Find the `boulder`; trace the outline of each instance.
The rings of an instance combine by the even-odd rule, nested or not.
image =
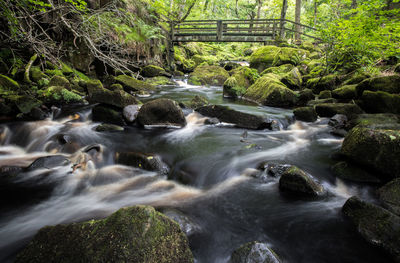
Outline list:
[[[48,86],[60,86],[68,89],[70,85],[70,82],[63,76],[58,76],[56,75],[51,78],[49,83]]]
[[[243,97],[267,106],[280,107],[287,107],[295,105],[297,101],[297,97],[295,93],[291,90],[286,87],[283,83],[279,81],[278,77],[274,74],[268,73],[257,80],[253,85],[249,87]]]
[[[358,233],[368,242],[373,245],[381,248],[391,254],[396,262],[400,262],[400,228],[398,227],[400,224],[400,217],[397,216],[384,209],[373,204],[367,203],[361,200],[357,197],[354,196],[347,200],[342,209],[343,213],[350,219],[355,226]]]
[[[307,80],[306,84],[307,88],[308,88],[312,89],[315,94],[319,94],[321,91],[326,90],[333,90],[336,86],[338,83],[338,79],[337,75],[332,74],[327,76],[312,78],[308,80]]]
[[[342,161],[332,166],[332,171],[334,175],[342,179],[355,182],[362,183],[370,183],[377,184],[381,183],[381,180],[372,174],[365,170],[348,162],[344,161]]]
[[[95,122],[101,122],[118,125],[119,126],[124,126],[125,122],[122,113],[119,109],[112,106],[104,105],[105,104],[101,104],[96,106],[92,109],[92,120]]]
[[[318,99],[327,99],[332,98],[332,94],[330,90],[324,90],[320,92],[318,96]]]
[[[371,77],[370,74],[363,71],[356,71],[355,73],[348,78],[343,82],[343,85],[355,85],[361,82],[366,79]]]
[[[279,177],[285,172],[292,167],[292,165],[286,164],[274,163],[268,162],[264,162],[260,164],[259,164],[257,168],[260,170],[265,171],[265,173],[269,176],[275,177]]]
[[[357,83],[356,89],[358,96],[361,96],[365,90],[374,91],[381,91],[393,94],[398,93],[396,94],[400,93],[400,76],[398,75],[391,75],[389,76],[380,76],[367,79],[358,84]]]
[[[362,93],[361,102],[362,100],[361,106],[366,112],[371,113],[391,113],[400,114],[400,94],[391,94],[386,92],[380,91],[375,92],[367,90]]]
[[[167,77],[171,77],[171,74],[167,73],[163,68],[153,65],[148,65],[141,69],[141,72],[140,72],[143,77],[149,78],[161,76]]]
[[[293,90],[297,90],[301,89],[303,83],[302,79],[302,75],[300,71],[297,67],[296,67],[291,70],[291,71],[287,73],[281,78],[281,82],[287,86],[289,88]]]
[[[100,132],[106,132],[123,131],[124,129],[124,128],[120,126],[111,124],[103,123],[105,124],[98,125],[95,129],[95,131]]]
[[[201,231],[201,227],[190,219],[190,218],[181,212],[179,210],[170,208],[166,208],[161,210],[162,213],[172,220],[178,223],[181,229],[185,234],[189,238],[197,234]]]
[[[146,79],[145,82],[152,85],[157,86],[174,85],[176,85],[176,83],[172,80],[171,79],[164,76],[156,76],[158,77],[154,77]]]
[[[389,178],[395,178],[400,177],[400,151],[400,125],[392,124],[377,125],[373,127],[357,126],[352,129],[345,138],[342,145],[341,152],[342,154],[354,162],[368,169],[371,168],[377,171],[377,176]]]
[[[315,106],[321,104],[331,104],[339,102],[335,99],[333,98],[329,98],[327,99],[317,99],[308,101],[307,106]]]
[[[399,129],[395,126],[400,126],[400,116],[398,115],[393,114],[389,113],[382,113],[378,114],[361,114],[356,117],[357,118],[352,119],[348,125],[348,128],[352,128],[356,126],[361,126],[373,128],[376,127],[381,127],[386,126],[390,128],[391,127],[395,129]]]
[[[86,222],[52,226],[48,226],[40,230],[26,248],[18,254],[15,262],[45,262],[50,259],[56,262],[74,262],[78,261],[85,262],[186,262],[193,262],[193,256],[189,248],[188,242],[186,237],[177,224],[151,207],[147,206],[133,206],[135,207],[122,208],[105,219],[88,221]]]
[[[135,121],[139,112],[140,106],[141,105],[129,105],[123,108],[123,115],[125,119],[128,123],[131,123]]]
[[[213,118],[218,118],[222,122],[233,123],[236,127],[250,129],[267,129],[265,128],[271,129],[271,122],[267,122],[263,117],[241,112],[231,109],[227,106],[215,105],[209,105],[207,106],[203,106],[196,109],[196,111],[205,116]]]
[[[279,183],[279,187],[282,191],[286,191],[294,194],[306,196],[319,196],[324,192],[324,188],[309,175],[302,170],[295,166],[292,167],[285,171],[281,176]]]
[[[237,68],[230,71],[231,77],[230,77],[224,82],[223,87],[223,95],[226,97],[231,97],[235,98],[243,95],[248,87],[253,84],[259,76],[257,71],[248,67],[243,66]]]
[[[143,81],[139,80],[127,75],[120,75],[116,77],[115,76],[115,80],[122,85],[123,85],[125,91],[130,93],[143,92],[149,92],[153,90],[154,90],[154,86],[147,83]]]
[[[32,110],[33,109],[38,107],[42,105],[42,101],[39,100],[32,96],[24,95],[20,96],[18,96],[14,102],[16,106],[20,112],[26,114],[31,112]]]
[[[296,120],[308,122],[313,122],[317,120],[317,115],[314,108],[312,107],[299,107],[301,108],[296,108],[293,112],[296,119]]]
[[[332,91],[332,97],[339,100],[350,100],[355,99],[357,98],[356,85],[345,85]]]
[[[229,77],[229,73],[223,68],[218,66],[213,66],[201,65],[197,67],[196,67],[194,71],[189,76],[188,83],[195,85],[209,85],[222,86],[224,83]]]
[[[83,103],[83,100],[81,96],[61,86],[51,86],[43,90],[38,91],[38,98],[42,100],[44,102],[50,104],[56,104],[77,103]]]
[[[274,67],[270,67],[266,69],[261,73],[260,74],[261,76],[266,74],[268,73],[272,73],[277,75],[281,75],[282,76],[290,72],[294,69],[295,66],[291,64],[285,64],[278,66]]]
[[[393,213],[397,215],[400,215],[400,178],[397,178],[384,185],[384,186],[378,189],[377,192],[379,199],[384,207]]]
[[[296,105],[300,106],[304,106],[307,105],[308,102],[315,99],[315,95],[313,93],[311,89],[304,89],[298,92],[298,99]]]
[[[190,108],[195,109],[203,106],[207,106],[209,104],[208,100],[204,97],[203,96],[195,95],[192,100],[188,103],[189,107],[192,107]]]
[[[115,163],[121,164],[135,167],[151,171],[155,171],[164,176],[168,176],[170,170],[167,164],[164,163],[159,156],[151,154],[147,154],[132,152],[117,152],[116,157]]]
[[[263,243],[255,241],[254,242],[250,242],[243,245],[235,250],[232,254],[229,263],[280,263],[281,261],[274,251],[268,247],[266,243]]]
[[[140,109],[137,118],[138,123],[143,126],[151,125],[167,127],[168,126],[175,126],[184,127],[186,124],[186,120],[182,111],[177,102],[169,99],[165,99],[158,99],[145,103]]]
[[[322,103],[324,104],[319,104],[315,106],[315,109],[319,117],[331,117],[337,114],[341,114],[345,115],[349,118],[355,115],[363,113],[363,112],[359,106],[355,104],[335,103]]]

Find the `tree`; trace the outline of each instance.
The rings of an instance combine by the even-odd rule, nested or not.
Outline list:
[[[301,42],[301,37],[300,39],[301,33],[300,35],[301,29],[300,23],[301,21],[301,0],[296,0],[295,13],[295,23],[296,21],[295,28],[295,40],[297,43]]]
[[[288,2],[287,0],[283,0],[281,12],[280,21],[280,38],[283,39],[284,37],[284,30],[286,15],[287,10],[288,6]]]

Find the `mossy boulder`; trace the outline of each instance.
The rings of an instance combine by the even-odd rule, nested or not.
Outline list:
[[[293,112],[296,119],[296,120],[309,122],[313,122],[317,120],[317,115],[315,111],[314,107],[298,107],[300,108],[296,108]]]
[[[184,48],[176,46],[174,46],[174,59],[178,70],[183,72],[186,73],[193,71],[196,65],[196,64],[193,60],[189,59]]]
[[[260,73],[261,76],[268,73],[272,73],[278,75],[285,75],[285,74],[290,72],[295,66],[291,64],[284,64],[279,66],[273,67],[271,67],[266,69]]]
[[[148,92],[154,90],[154,86],[147,83],[143,81],[139,80],[127,75],[120,75],[114,78],[119,83],[123,85],[125,91],[130,92],[134,92],[132,93],[139,92],[144,92],[142,91]]]
[[[354,85],[345,85],[332,91],[332,97],[339,100],[350,100],[355,99],[357,98],[356,85],[357,84],[352,84]]]
[[[161,76],[170,76],[164,69],[158,66],[153,65],[149,65],[142,68],[140,72],[143,77],[149,78]]]
[[[195,109],[200,107],[205,106],[209,104],[208,100],[205,97],[197,95],[187,104],[193,109]]]
[[[378,206],[363,201],[354,196],[347,200],[342,209],[342,211],[352,222],[354,224],[357,231],[366,241],[373,245],[381,248],[390,253],[396,262],[400,262],[400,228],[398,227],[400,224],[400,217]]]
[[[315,107],[316,113],[317,111],[318,116],[323,117],[331,117],[337,114],[341,114],[345,115],[349,118],[353,117],[355,115],[363,113],[363,112],[359,106],[355,104],[345,103],[324,103],[322,104],[317,104]]]
[[[356,126],[363,127],[375,128],[376,127],[388,127],[395,130],[398,125],[400,130],[400,115],[393,114],[389,113],[381,113],[379,114],[360,114],[349,123],[349,128],[352,128]]]
[[[176,85],[176,83],[174,81],[167,77],[163,76],[156,76],[158,77],[154,77],[148,78],[145,80],[145,82],[151,85],[157,86],[172,85]]]
[[[324,188],[309,175],[307,173],[295,166],[292,166],[284,172],[281,176],[279,183],[279,187],[282,191],[286,191],[294,194],[308,196],[319,196],[324,192]]]
[[[341,150],[341,153],[352,161],[360,165],[366,169],[372,169],[376,171],[376,176],[387,178],[395,178],[400,177],[400,150],[400,125],[392,124],[385,124],[381,125],[377,125],[374,127],[356,126],[348,133],[343,142]]]
[[[366,112],[371,113],[391,113],[400,114],[400,94],[391,94],[386,92],[380,91],[375,92],[367,90],[362,93],[361,99],[361,106]]]
[[[30,78],[36,83],[38,83],[41,79],[46,78],[47,78],[47,75],[42,72],[42,70],[38,67],[32,66],[30,69]]]
[[[400,178],[398,178],[391,181],[383,186],[377,190],[377,192],[379,199],[384,207],[393,213],[397,215],[400,215]]]
[[[326,90],[333,90],[336,86],[338,83],[338,78],[336,75],[332,74],[327,76],[312,78],[308,80],[307,79],[306,86],[311,89],[312,89],[315,94],[319,94],[321,91]]]
[[[304,106],[307,105],[308,102],[315,99],[315,95],[313,93],[311,89],[304,89],[300,91],[299,90],[297,97],[298,95],[298,99],[296,105],[300,106]]]
[[[305,50],[296,48],[284,47],[269,46],[265,46],[257,49],[250,57],[250,67],[254,68],[261,72],[267,68],[274,66],[279,66],[285,64],[289,64],[296,65],[298,64],[309,55],[309,52]]]
[[[361,96],[365,90],[374,91],[381,91],[393,94],[400,93],[400,76],[398,75],[391,75],[389,76],[380,76],[367,79],[366,79],[357,85],[356,88],[358,96]]]
[[[125,125],[125,121],[124,120],[123,115],[120,109],[109,105],[100,104],[95,106],[92,110],[92,120],[95,122],[99,122],[117,125],[119,126],[123,126]]]
[[[291,70],[291,71],[287,73],[281,78],[281,82],[287,86],[289,88],[293,90],[298,90],[302,88],[302,84],[303,84],[302,80],[302,76],[300,70],[296,67]]]
[[[229,78],[229,74],[224,68],[217,66],[210,66],[203,65],[196,67],[196,69],[189,76],[189,80],[187,81],[191,84],[196,85],[211,85],[222,86],[227,79]]]
[[[51,86],[43,90],[38,91],[38,98],[44,102],[50,104],[59,104],[78,103],[83,103],[83,100],[81,96],[71,91],[70,91],[62,86]]]
[[[39,100],[32,96],[22,95],[15,101],[15,104],[16,106],[20,112],[26,114],[26,113],[30,113],[32,109],[38,107],[42,105],[42,101]]]
[[[331,104],[339,102],[335,99],[333,98],[329,98],[327,99],[317,99],[308,101],[307,106],[315,106],[321,104]]]
[[[330,90],[324,90],[320,92],[318,96],[319,99],[327,99],[332,98],[332,94]]]
[[[343,85],[354,85],[358,84],[364,80],[370,78],[371,76],[370,74],[363,71],[356,71],[355,73],[348,78],[343,82]]]
[[[381,180],[369,172],[357,166],[345,161],[341,161],[334,165],[331,168],[334,175],[342,179],[355,182],[362,183],[372,183],[377,184],[381,183]]]
[[[47,85],[52,86],[60,86],[68,89],[70,85],[70,83],[67,78],[66,78],[63,76],[53,76],[50,80],[49,84]]]
[[[216,105],[209,105],[207,106],[203,106],[196,109],[196,111],[205,116],[213,118],[218,118],[222,122],[233,123],[237,127],[241,128],[254,129],[262,129],[271,128],[271,123],[266,121],[263,117],[242,112],[234,110],[226,106]]]
[[[268,106],[281,107],[285,107],[292,106],[296,104],[297,98],[296,94],[291,90],[286,87],[283,83],[279,81],[279,77],[273,74],[268,73],[257,80],[253,85],[249,87],[244,95],[245,98],[252,100],[264,105]]]
[[[12,91],[18,91],[20,89],[20,85],[14,80],[4,75],[0,74],[0,89],[2,89]]]
[[[45,262],[50,259],[56,262],[161,262],[167,263],[178,262],[193,263],[193,256],[189,248],[187,239],[176,223],[148,206],[135,206],[133,207],[123,208],[114,213],[106,219],[46,227],[40,230],[26,248],[19,253],[15,262]]]
[[[208,65],[216,65],[219,59],[215,56],[209,55],[203,55],[197,54],[193,56],[190,59],[194,61],[196,66],[197,66],[204,63]]]
[[[232,254],[229,263],[280,263],[281,261],[274,251],[267,246],[267,244],[255,241],[254,242],[250,242],[243,245],[235,250]]]
[[[133,152],[117,152],[115,158],[116,163],[130,166],[140,168],[145,170],[158,172],[159,174],[164,176],[168,176],[170,170],[167,164],[163,162],[159,156],[152,154],[148,154]]]
[[[186,124],[186,120],[182,111],[177,102],[169,99],[160,98],[146,103],[140,108],[137,118],[138,123],[143,126],[160,126],[164,127],[173,126],[184,127]]]

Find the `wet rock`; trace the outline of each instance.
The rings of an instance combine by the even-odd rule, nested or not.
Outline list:
[[[63,155],[55,155],[53,156],[49,156],[41,157],[35,160],[32,164],[27,167],[27,171],[31,171],[37,169],[50,169],[61,166],[69,165],[70,161]]]
[[[191,107],[193,109],[199,108],[200,107],[205,106],[209,104],[208,100],[203,96],[196,95],[189,103],[189,107]]]
[[[388,124],[383,126],[379,125],[373,127],[357,126],[352,129],[345,138],[342,145],[341,153],[349,159],[367,169],[371,168],[379,173],[376,174],[383,177],[392,178],[400,177],[400,151],[400,126],[395,124]]]
[[[94,260],[100,262],[193,262],[193,256],[189,248],[187,239],[177,224],[151,207],[147,206],[135,206],[133,207],[123,208],[114,213],[106,219],[46,227],[40,230],[26,248],[19,253],[15,262],[44,262],[50,259],[57,262],[74,262],[78,259],[83,262],[89,262]]]
[[[118,131],[122,131],[125,129],[122,127],[117,125],[109,124],[102,124],[100,125],[99,125],[94,129],[98,132],[109,132]]]
[[[293,166],[286,170],[281,176],[279,183],[279,187],[281,190],[290,192],[296,194],[308,196],[317,196],[323,194],[324,188],[309,175],[302,170],[295,166]]]
[[[271,128],[271,123],[266,121],[265,119],[260,116],[253,115],[246,113],[241,112],[231,109],[227,106],[215,105],[208,105],[210,106],[205,106],[197,108],[196,111],[203,115],[208,117],[217,118],[222,122],[233,123],[237,127],[241,128],[254,129],[262,129]]]
[[[138,123],[143,126],[150,125],[161,126],[166,127],[171,126],[175,126],[184,127],[186,124],[186,120],[182,111],[177,102],[169,99],[165,99],[158,99],[145,103],[140,109],[137,118]]]
[[[279,77],[271,73],[268,73],[257,80],[253,85],[249,87],[244,95],[244,97],[250,100],[255,101],[259,103],[267,106],[282,107],[286,107],[295,105],[297,101],[297,97],[295,93],[291,90],[286,87],[281,81],[280,83]]]
[[[195,68],[194,72],[192,72],[189,76],[188,83],[195,85],[209,85],[222,86],[226,80],[227,79],[229,78],[229,74],[226,70],[221,67],[217,66],[210,66],[202,65]]]
[[[319,99],[327,99],[332,98],[332,92],[329,90],[324,90],[320,92],[318,96]]]
[[[339,102],[335,99],[333,98],[329,98],[327,99],[320,99],[312,100],[308,101],[307,106],[315,106],[321,104],[326,104],[330,103],[330,104]]]
[[[355,99],[357,98],[356,85],[345,85],[332,91],[332,97],[339,100],[350,100]]]
[[[63,76],[58,76],[56,75],[52,77],[48,85],[49,86],[58,86],[63,87],[68,89],[70,85],[70,82]]]
[[[317,120],[317,118],[318,118],[314,108],[312,107],[299,107],[301,108],[296,108],[293,112],[296,119],[296,120],[309,122],[313,122]]]
[[[159,156],[150,154],[146,154],[133,152],[120,152],[116,154],[116,163],[130,166],[137,167],[142,169],[151,171],[155,171],[164,176],[168,176],[170,170],[167,164],[164,163]]]
[[[41,109],[38,107],[33,107],[29,113],[29,118],[32,120],[42,120],[46,119],[49,115]]]
[[[391,181],[382,187],[378,189],[377,193],[379,198],[379,199],[384,207],[393,213],[397,215],[400,215],[400,178],[398,178]]]
[[[264,182],[267,182],[268,180],[266,174],[261,171],[257,169],[251,168],[247,168],[241,172],[241,176],[251,177],[254,178],[259,179]]]
[[[139,112],[140,106],[141,105],[129,105],[123,108],[123,115],[125,119],[128,123],[131,123],[135,121]]]
[[[177,222],[180,227],[180,229],[184,232],[186,236],[190,238],[192,236],[200,232],[201,231],[201,227],[197,224],[193,222],[190,218],[178,210],[169,208],[165,209],[162,209],[161,212],[166,216],[172,220],[176,222]]]
[[[382,248],[392,255],[395,261],[396,262],[400,262],[400,228],[398,227],[400,224],[400,217],[397,216],[384,209],[373,204],[367,203],[361,200],[357,197],[354,196],[347,200],[342,209],[343,213],[350,219],[355,226],[357,231],[366,241],[375,246]]]
[[[335,103],[325,103],[323,104],[319,104],[315,106],[315,109],[317,113],[320,117],[332,117],[337,114],[341,114],[345,115],[349,118],[355,115],[363,113],[363,112],[359,106],[355,104]]]
[[[279,177],[290,168],[293,166],[288,164],[283,164],[267,162],[262,162],[264,163],[259,164],[258,169],[263,170],[264,170],[267,175],[274,177]]]
[[[207,118],[204,123],[206,125],[215,125],[220,123],[221,122],[217,119],[219,118]]]
[[[362,93],[361,102],[362,100],[361,106],[366,112],[371,113],[391,113],[400,114],[400,95],[396,94],[391,94],[386,92],[380,91],[375,92],[367,90]]]
[[[32,110],[33,109],[38,107],[42,105],[42,101],[39,100],[32,96],[22,95],[24,96],[19,96],[14,102],[16,106],[20,112],[26,114],[31,112]]]
[[[140,72],[143,77],[149,78],[161,76],[167,77],[171,77],[171,74],[167,73],[164,69],[158,66],[152,65],[148,65],[141,69],[141,72]]]
[[[396,94],[400,93],[400,76],[398,75],[392,75],[388,76],[380,76],[367,79],[356,85],[357,96],[361,96],[365,90],[374,91],[381,91],[386,92],[392,94]]]
[[[267,246],[267,244],[255,241],[254,242],[250,242],[243,245],[234,251],[231,256],[230,263],[280,263],[281,261],[274,251]]]
[[[304,106],[307,105],[308,102],[315,99],[315,95],[313,93],[311,89],[304,89],[298,92],[298,99],[296,105],[300,106]]]
[[[381,183],[381,180],[370,173],[357,166],[345,161],[342,161],[332,166],[332,171],[334,175],[342,179],[355,182],[364,183],[370,183],[377,184]]]
[[[95,122],[101,122],[113,124],[121,126],[125,126],[125,122],[121,111],[117,108],[110,106],[101,104],[96,106],[92,109],[92,120]]]
[[[115,78],[117,82],[123,85],[125,91],[134,93],[139,92],[149,92],[153,90],[154,90],[154,86],[147,83],[143,81],[139,80],[127,75],[120,75]]]

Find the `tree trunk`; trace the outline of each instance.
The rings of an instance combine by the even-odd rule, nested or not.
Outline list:
[[[280,25],[280,38],[283,39],[284,39],[285,35],[284,37],[284,31],[285,21],[284,21],[286,17],[287,7],[288,9],[288,4],[287,0],[283,0],[282,8],[281,12]]]
[[[315,27],[317,23],[317,9],[318,5],[317,4],[317,0],[314,0],[314,19],[313,26]]]
[[[295,39],[296,43],[300,43],[301,42],[300,35],[301,37],[300,31],[301,33],[301,28],[300,24],[301,20],[300,21],[301,11],[301,0],[296,0],[295,15],[295,23],[296,21],[295,28]]]
[[[262,0],[257,0],[257,14],[256,18],[257,20],[260,19],[261,14]]]

